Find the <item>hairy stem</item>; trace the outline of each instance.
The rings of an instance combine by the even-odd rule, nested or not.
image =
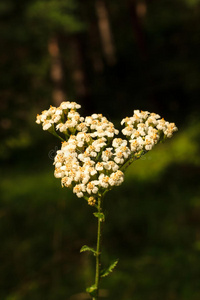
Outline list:
[[[96,267],[95,280],[96,292],[96,296],[92,298],[94,299],[92,300],[98,300],[99,298],[99,285],[100,277],[101,263],[100,258],[101,254],[101,250],[102,232],[102,222],[101,218],[98,218],[97,238],[96,255]],[[98,198],[98,213],[101,213],[102,211],[101,204],[102,206],[102,199],[100,198]]]

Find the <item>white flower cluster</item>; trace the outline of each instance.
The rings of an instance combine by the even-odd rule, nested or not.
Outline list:
[[[114,147],[106,148],[109,139],[105,129],[105,136],[101,137],[92,137],[94,132],[88,133],[79,132],[75,135],[71,135],[68,141],[63,142],[62,145],[61,150],[58,150],[54,161],[55,167],[55,178],[61,178],[62,186],[72,188],[74,193],[79,197],[97,196],[103,193],[105,189],[110,189],[114,186],[120,185],[124,179],[124,174],[119,169],[127,155],[128,148],[123,151],[126,146]],[[121,152],[120,157],[120,161],[118,160],[119,152]],[[115,138],[111,144],[115,144],[116,140]]]
[[[38,124],[42,124],[43,128],[43,130],[47,130],[54,129],[55,124],[56,126],[56,130],[58,130],[66,134],[71,134],[71,132],[78,124],[82,122],[84,118],[80,117],[79,113],[75,111],[81,107],[81,106],[75,102],[71,102],[67,101],[68,102],[62,102],[60,106],[58,108],[51,106],[48,110],[44,110],[41,115],[37,115],[36,123]]]
[[[122,130],[122,134],[126,136],[129,141],[130,148],[132,152],[138,152],[143,151],[145,152],[151,150],[155,144],[164,139],[172,137],[173,133],[178,130],[174,123],[170,123],[166,121],[157,114],[153,113],[149,113],[148,111],[144,111],[134,110],[134,113],[132,117],[127,117],[122,120],[121,125],[125,124],[125,128]]]
[[[167,122],[157,114],[135,110],[133,117],[122,119],[121,125],[125,124],[125,128],[122,130],[122,134],[126,136],[126,139],[117,138],[119,131],[115,128],[113,124],[100,114],[94,114],[85,118],[80,116],[76,110],[80,108],[80,105],[74,102],[62,102],[58,108],[51,106],[49,110],[42,111],[42,114],[37,116],[36,123],[42,124],[44,130],[48,130],[51,132],[56,130],[65,135],[65,141],[63,142],[60,150],[58,150],[54,160],[55,170],[54,174],[56,178],[60,178],[62,186],[71,188],[78,197],[83,197],[88,200],[88,205],[95,205],[97,197],[116,186],[120,185],[124,179],[123,167],[137,155],[137,158],[148,151],[159,141],[163,140],[166,137],[171,137],[173,133],[177,128],[174,123]]]

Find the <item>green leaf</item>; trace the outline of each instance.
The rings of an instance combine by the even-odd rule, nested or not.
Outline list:
[[[93,285],[92,286],[87,288],[86,291],[87,292],[92,296],[95,297],[96,296],[97,288],[95,284]]]
[[[94,216],[100,219],[101,222],[104,222],[105,220],[105,215],[102,213],[97,212],[92,214],[94,215]]]
[[[110,264],[111,265],[107,268],[102,270],[101,273],[101,277],[105,277],[108,276],[112,271],[113,273],[113,271],[117,264],[119,260],[118,259],[116,260]]]
[[[86,245],[82,246],[82,248],[80,250],[80,252],[83,252],[88,251],[93,252],[96,256],[96,252],[93,248],[86,246],[88,245]]]

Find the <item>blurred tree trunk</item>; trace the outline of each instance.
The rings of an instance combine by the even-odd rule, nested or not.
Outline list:
[[[71,61],[72,77],[74,84],[77,97],[80,102],[84,102],[86,109],[87,107],[87,112],[91,113],[93,110],[93,105],[89,88],[87,74],[86,66],[87,64],[87,59],[85,51],[87,51],[87,48],[85,44],[83,38],[84,40],[85,36],[77,35],[73,37],[72,37],[69,42],[70,52]]]
[[[94,71],[95,73],[99,73],[103,72],[104,68],[104,63],[102,55],[102,50],[100,37],[99,30],[98,21],[95,11],[96,13],[95,6],[95,1],[93,0],[88,0],[83,2],[81,2],[80,5],[82,19],[84,19],[87,27],[87,31],[85,40],[86,42],[87,55],[89,59],[89,65],[91,62]]]
[[[74,82],[76,93],[78,97],[85,97],[87,94],[88,93],[86,83],[86,76],[84,68],[83,53],[82,44],[81,46],[80,38],[79,38],[75,36],[74,37],[70,39],[70,51],[72,71],[72,78]]]
[[[89,39],[90,43],[91,57],[93,68],[95,72],[100,73],[103,71],[104,67],[104,63],[102,57],[101,51],[99,49],[101,48],[101,44],[99,40],[99,34],[97,25],[95,21],[92,21],[89,27]]]
[[[102,45],[103,53],[105,57],[106,61],[109,65],[114,65],[116,62],[116,51],[110,26],[109,16],[107,8],[105,3],[104,0],[96,0],[95,2],[95,6],[98,22],[100,37]]]
[[[53,83],[53,89],[52,96],[54,105],[59,106],[61,102],[65,100],[66,99],[66,95],[63,88],[63,82],[64,76],[63,72],[62,63],[59,46],[57,37],[53,37],[49,39],[48,45],[48,49],[51,59],[51,69],[50,73],[51,79]]]
[[[146,61],[147,57],[148,54],[146,41],[142,27],[142,19],[145,17],[147,8],[145,1],[128,0],[128,6],[130,13],[131,21],[134,34],[138,48],[142,58]]]

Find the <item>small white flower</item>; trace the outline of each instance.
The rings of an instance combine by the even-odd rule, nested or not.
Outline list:
[[[82,175],[81,181],[83,184],[87,184],[89,182],[90,178],[89,174],[88,174],[84,172],[84,175]]]
[[[138,124],[137,125],[137,131],[139,132],[140,136],[145,136],[146,134],[146,130],[149,128],[144,124],[146,123],[140,123]]]
[[[79,123],[76,127],[77,130],[85,133],[88,131],[88,128],[86,123],[82,122],[83,123]]]
[[[60,105],[60,108],[65,110],[70,109],[78,109],[82,106],[80,105],[75,102],[64,101],[66,102],[62,102]]]
[[[114,160],[117,164],[123,164],[126,158],[127,159],[131,153],[130,149],[126,146],[121,146],[115,149],[114,157],[115,155]]]
[[[85,152],[80,154],[79,153],[78,158],[80,161],[86,163],[84,162],[90,161],[90,155],[87,153]]]
[[[130,145],[132,153],[133,152],[137,152],[143,149],[144,145],[144,141],[142,137],[138,137],[137,139],[130,140]]]
[[[92,146],[94,146],[96,152],[100,152],[103,147],[106,146],[106,142],[105,144],[106,139],[103,137],[101,138],[100,138],[96,140],[92,143]]]
[[[95,168],[91,167],[90,168],[89,167],[87,171],[91,176],[95,176],[93,175],[97,174],[97,170]]]
[[[113,138],[112,146],[116,148],[118,148],[120,146],[127,146],[127,140],[124,140],[120,138],[115,138],[114,140]]]
[[[75,187],[73,188],[73,192],[76,193],[77,197],[81,198],[81,196],[82,198],[84,194],[82,193],[86,191],[86,188],[84,184],[79,184],[75,185]]]
[[[118,130],[111,126],[112,127],[107,128],[107,130],[105,132],[105,136],[107,136],[111,138],[112,136],[113,138],[115,134],[116,135],[120,132]]]
[[[72,129],[76,127],[77,123],[78,122],[74,119],[68,119],[65,123],[66,128]]]
[[[115,186],[119,186],[124,180],[124,173],[122,171],[118,170],[118,171],[113,173],[110,175],[109,184],[112,186],[117,185]]]
[[[80,114],[73,109],[72,109],[68,112],[67,117],[71,119],[74,118],[75,120],[79,120],[80,118]]]
[[[131,136],[133,132],[133,127],[129,125],[122,130],[123,135],[127,136]]]
[[[115,172],[116,171],[119,169],[119,165],[113,161],[106,161],[108,162],[103,162],[104,168],[107,170],[111,170]]]
[[[140,131],[135,129],[134,128],[131,135],[131,139],[137,138],[137,137],[141,136]],[[144,135],[145,135],[145,134],[144,133]]]
[[[73,179],[69,177],[65,176],[67,177],[63,177],[61,180],[61,182],[62,186],[69,187],[70,187]]]
[[[146,120],[148,116],[150,113],[147,111],[141,111],[140,113],[140,117],[145,120]]]
[[[108,161],[113,155],[113,151],[112,153],[113,148],[106,148],[106,150],[102,152],[102,160],[104,161]]]
[[[69,106],[70,102],[69,101],[65,101],[61,103],[60,106],[61,109],[65,110],[69,109]]]
[[[92,180],[94,181],[90,181],[87,185],[86,190],[90,195],[91,193],[95,194],[97,193],[99,189],[98,187],[99,185],[99,181],[97,180]]]
[[[91,142],[90,141],[90,135],[86,133],[82,132],[79,132],[76,136],[76,140],[79,141],[83,141],[87,143]]]
[[[96,166],[95,166],[97,171],[103,171],[104,167],[104,166],[103,162],[97,162]]]
[[[57,108],[52,106],[50,106],[49,110],[46,111],[47,116],[51,117],[52,116],[55,114]]]
[[[56,130],[59,130],[61,132],[66,132],[67,130],[67,126],[65,124],[61,123],[60,123],[56,126]]]
[[[173,133],[174,132],[178,130],[174,123],[170,123],[165,126],[168,127],[164,130],[164,134],[169,138],[172,137]]]
[[[36,118],[36,122],[37,124],[41,124],[42,123],[41,116],[42,115],[37,114]]]
[[[149,135],[151,139],[153,139],[155,145],[158,141],[159,139],[158,129],[157,131],[157,129],[152,127],[151,125],[148,130],[148,137]]]
[[[48,130],[52,127],[53,123],[52,124],[51,120],[46,120],[43,124],[43,130]]]
[[[95,147],[92,145],[91,145],[87,147],[85,151],[87,153],[92,157],[96,157],[97,156],[97,152],[95,151]]]
[[[61,178],[64,177],[65,174],[66,173],[59,168],[56,168],[54,172],[54,176],[57,178]]]
[[[92,119],[98,119],[99,118],[98,114],[93,114],[91,115]]]
[[[151,114],[146,121],[145,123],[147,127],[148,126],[152,124],[155,126],[158,124],[158,121],[155,116],[151,116]]]
[[[86,117],[85,120],[86,125],[89,126],[92,124],[93,120],[94,119],[90,116],[91,117]]]
[[[61,121],[61,117],[63,116],[54,114],[52,117],[52,119],[53,123],[57,123]]]
[[[159,120],[158,121],[156,128],[159,130],[164,131],[166,128],[166,120],[165,122],[164,118],[163,118]]]
[[[81,108],[81,105],[80,105],[75,102],[71,102],[69,106],[71,106],[69,108],[73,109],[77,109]]]
[[[131,118],[127,117],[123,119],[122,119],[121,124],[122,126],[125,122],[125,124],[129,124],[127,123],[131,120],[129,119]]]
[[[155,113],[150,113],[150,116],[156,119],[160,119],[160,115],[159,115]]]
[[[101,174],[98,179],[99,181],[99,185],[104,188],[108,188],[109,184],[109,178],[110,180],[109,176],[107,176],[103,174]]]
[[[145,146],[145,150],[149,150],[148,151],[152,149],[154,145],[154,142],[152,138],[148,135],[145,137],[144,146]]]
[[[121,158],[119,153],[114,159],[114,161],[118,164],[123,164],[124,162],[124,157],[123,159],[121,155]]]
[[[90,160],[88,161],[83,164],[83,168],[87,169],[89,167],[93,167],[95,164],[96,163],[92,160]]]

